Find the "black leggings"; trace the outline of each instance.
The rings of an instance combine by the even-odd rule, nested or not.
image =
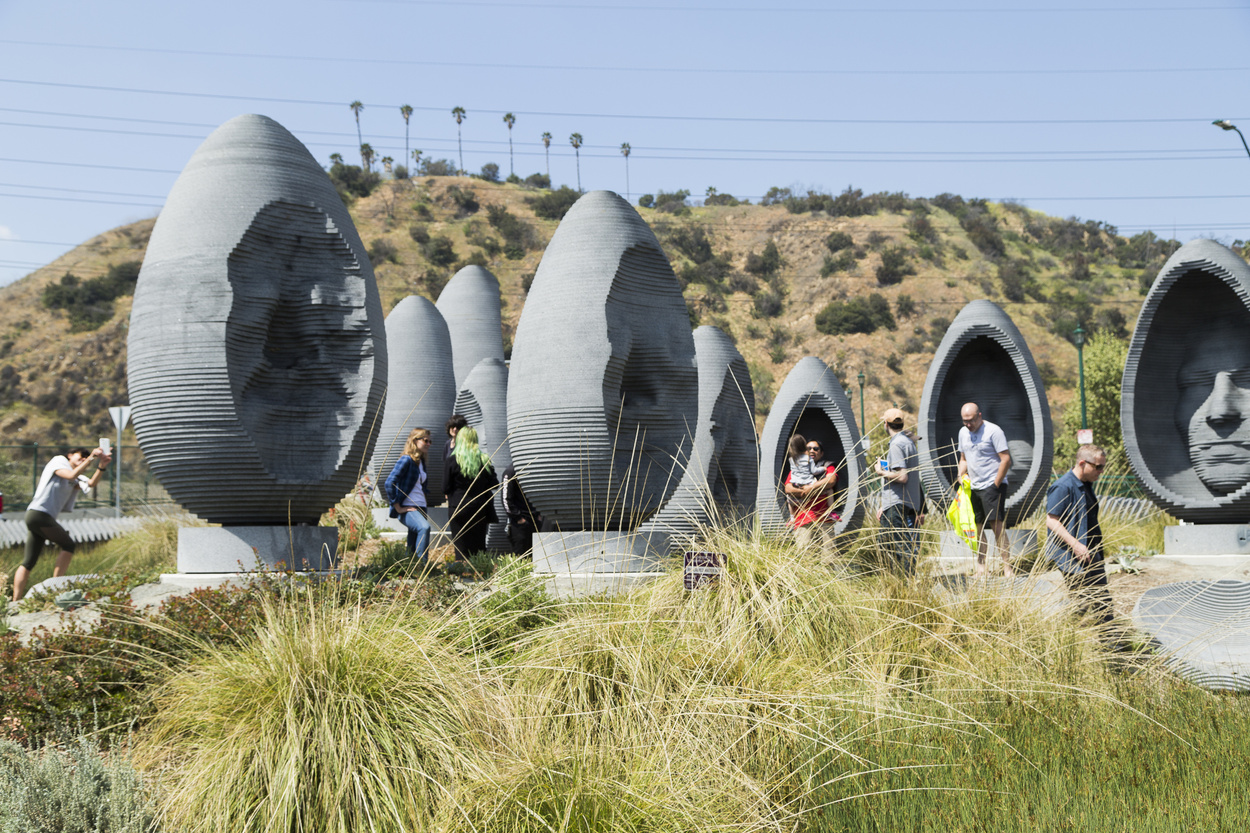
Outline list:
[[[25,522],[28,528],[28,535],[25,547],[25,558],[23,565],[28,571],[33,570],[41,553],[45,539],[61,547],[62,551],[71,553],[75,551],[76,545],[66,530],[50,514],[37,510],[27,510],[25,517]]]

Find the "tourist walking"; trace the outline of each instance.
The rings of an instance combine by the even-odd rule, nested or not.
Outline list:
[[[431,442],[430,430],[423,428],[418,428],[411,431],[405,444],[403,455],[399,458],[385,482],[385,491],[390,508],[390,517],[399,519],[407,530],[407,550],[417,562],[426,562],[431,530],[431,525],[426,514],[428,510],[427,473],[425,465]]]
[[[997,549],[1003,563],[1004,574],[1009,577],[1013,575],[1008,544],[1005,534],[1006,493],[1011,459],[1005,434],[999,426],[984,419],[977,403],[968,402],[961,409],[961,420],[963,424],[958,436],[959,454],[958,473],[955,488],[966,473],[970,478],[972,490],[972,502],[978,539],[977,559],[975,573],[979,576],[986,575],[988,546],[985,529],[987,525],[994,532]]]
[[[1093,489],[1106,464],[1106,455],[1099,446],[1088,444],[1079,446],[1074,466],[1050,486],[1047,493],[1047,555],[1060,571],[1081,615],[1090,614],[1099,626],[1105,627],[1112,621],[1114,614],[1104,562],[1102,531],[1100,527],[1098,499]]]
[[[449,512],[449,527],[451,531],[456,560],[467,562],[470,555],[484,550],[488,525],[499,522],[492,498],[498,483],[489,455],[479,447],[478,432],[472,426],[457,429],[451,460],[449,464],[446,490]]]
[[[878,517],[881,524],[883,548],[906,576],[914,576],[919,548],[918,520],[921,512],[922,500],[917,446],[913,438],[904,431],[905,414],[897,408],[890,408],[884,412],[882,419],[890,437],[886,457],[877,463],[876,472],[883,480],[881,507]]]

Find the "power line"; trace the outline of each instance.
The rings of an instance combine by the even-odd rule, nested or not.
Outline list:
[[[54,187],[39,185],[28,185],[17,183],[0,182],[0,187],[9,187],[38,190],[113,196],[135,197],[147,199],[165,200],[165,196],[160,196],[122,192],[99,191],[93,190]]]
[[[1133,13],[1211,11],[1244,11],[1244,7],[1236,5],[1184,6],[1156,6],[1024,7],[985,6],[981,7],[875,6],[857,7],[775,7],[601,4],[555,3],[551,2],[519,3],[498,2],[498,0],[370,0],[376,3],[411,6],[441,6],[498,8],[524,11],[538,9],[599,12],[605,11],[654,12],[735,13],[799,14],[803,13],[892,15],[899,14],[1013,14],[1100,13]]]
[[[652,114],[578,113],[513,110],[515,114],[535,117],[624,119],[670,121],[755,123],[781,124],[942,125],[1056,125],[1209,123],[1209,116],[1113,119],[857,119],[719,116],[681,116]],[[165,90],[0,78],[0,83],[110,92],[117,92],[181,97],[343,107],[343,102]],[[450,108],[414,106],[414,110],[450,113]],[[504,110],[481,108],[474,112],[502,115]],[[369,107],[392,108],[400,105],[369,103]],[[1241,120],[1247,117],[1228,115],[1229,120]]]
[[[112,205],[123,205],[154,208],[159,208],[163,206],[157,204],[153,204],[117,201],[48,196],[29,194],[12,194],[0,193],[0,197],[24,199],[34,199],[69,202]]]
[[[180,174],[181,170],[143,168],[139,167],[107,165],[58,161],[10,158],[0,157],[0,162],[6,162],[18,164],[26,164],[89,168],[96,169],[165,174]]]
[[[0,39],[0,44],[46,48],[85,49],[114,52],[202,57],[313,62],[318,64],[339,63],[374,65],[380,64],[458,69],[519,70],[674,74],[708,74],[782,76],[803,75],[838,76],[942,76],[1113,75],[1248,72],[1250,67],[1176,67],[1088,68],[1066,67],[1051,69],[1034,68],[916,69],[751,68],[731,67],[645,67],[633,65],[622,66],[439,61],[375,57],[357,58],[340,55],[302,55],[147,47]]]

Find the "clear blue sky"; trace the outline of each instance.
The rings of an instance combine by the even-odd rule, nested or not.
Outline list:
[[[1249,131],[1250,7],[1245,2],[1157,0],[882,1],[724,0],[502,0],[495,2],[421,2],[417,0],[218,0],[213,3],[0,1],[0,283],[11,282],[103,230],[156,213],[182,166],[213,127],[244,111],[268,114],[292,130],[324,164],[333,151],[358,162],[356,127],[348,102],[362,100],[360,131],[380,156],[404,156],[403,103],[413,105],[410,145],[436,157],[456,158],[455,106],[464,107],[464,167],[473,172],[492,160],[508,173],[508,132],[501,115],[514,112],[515,170],[522,175],[546,170],[540,133],[551,132],[550,167],[555,183],[577,182],[570,133],[582,133],[582,187],[627,191],[621,142],[630,142],[630,194],[685,188],[700,197],[709,186],[755,200],[773,185],[836,191],[846,188],[1016,200],[1054,215],[1104,220],[1130,235],[1148,228],[1165,237],[1250,238],[1250,161],[1236,134],[1211,126],[1212,119],[1229,118]]]

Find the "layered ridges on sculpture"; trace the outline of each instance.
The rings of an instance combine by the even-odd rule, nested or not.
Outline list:
[[[790,437],[797,432],[807,439],[821,441],[826,461],[837,465],[839,494],[833,503],[840,517],[833,530],[837,533],[857,529],[862,523],[864,515],[864,495],[860,485],[867,467],[860,433],[853,415],[853,411],[839,380],[821,359],[809,356],[800,360],[787,376],[775,398],[760,438],[760,460],[756,509],[761,528],[766,531],[776,533],[784,529],[788,519],[788,512],[782,488],[789,470],[787,447]]]
[[[979,299],[966,305],[952,323],[936,351],[923,390],[919,420],[919,452],[927,498],[944,507],[949,504],[958,464],[958,435],[961,427],[960,410],[965,403],[976,403],[987,420],[1001,427],[1006,437],[1013,464],[1008,474],[1007,525],[1014,525],[1039,506],[1049,485],[1053,456],[1053,436],[1049,409],[1041,376],[1022,334],[1003,310],[991,302]]]
[[[1162,268],[1144,302],[1129,346],[1121,392],[1121,416],[1125,449],[1131,466],[1149,497],[1162,509],[1183,520],[1202,523],[1244,523],[1250,511],[1250,267],[1232,251],[1212,240],[1193,240],[1177,250]]]
[[[512,464],[507,431],[507,401],[508,369],[502,359],[488,358],[479,362],[468,375],[455,398],[455,412],[464,416],[469,426],[478,431],[480,448],[490,455],[497,478],[502,482],[505,469]],[[494,503],[497,515],[502,522],[488,526],[486,543],[489,550],[503,552],[511,549],[507,538],[502,491],[495,495]]]
[[[174,185],[152,235],[135,294],[128,345],[128,380],[137,436],[154,473],[178,503],[207,520],[227,524],[315,523],[321,513],[351,489],[373,444],[374,416],[384,402],[387,356],[381,307],[369,262],[348,213],[323,170],[292,135],[271,119],[252,115],[232,119],[212,133],[197,150]]]
[[[1149,589],[1140,598],[1132,613],[1133,622],[1139,630],[1149,635],[1166,657],[1165,663],[1178,675],[1196,685],[1216,691],[1250,691],[1250,582],[1234,580],[1180,582]]]
[[[639,528],[641,533],[660,532],[667,534],[672,543],[688,542],[711,522],[730,524],[748,514],[754,506],[758,468],[758,452],[754,424],[754,398],[747,364],[728,336],[715,327],[703,326],[694,331],[699,384],[697,421],[694,446],[677,489],[666,505],[649,521]]]
[[[432,433],[427,462],[427,484],[431,505],[439,505],[444,500],[445,422],[453,411],[456,395],[452,362],[452,345],[447,325],[433,303],[424,297],[413,295],[403,299],[392,309],[386,320],[387,339],[392,358],[386,407],[371,468],[380,481],[386,478],[402,454],[408,434],[415,428],[426,428]]]
[[[689,456],[697,415],[697,373],[689,321],[679,285],[651,230],[625,201],[609,191],[585,194],[569,211],[544,254],[520,320],[514,342],[508,392],[508,423],[512,457],[531,501],[562,529],[630,529],[654,513],[671,496],[680,476],[680,462]]]
[[[504,360],[502,332],[500,292],[498,281],[492,273],[477,264],[463,267],[454,275],[440,293],[436,306],[446,322],[451,337],[455,384],[460,388],[471,371],[484,359]]]

